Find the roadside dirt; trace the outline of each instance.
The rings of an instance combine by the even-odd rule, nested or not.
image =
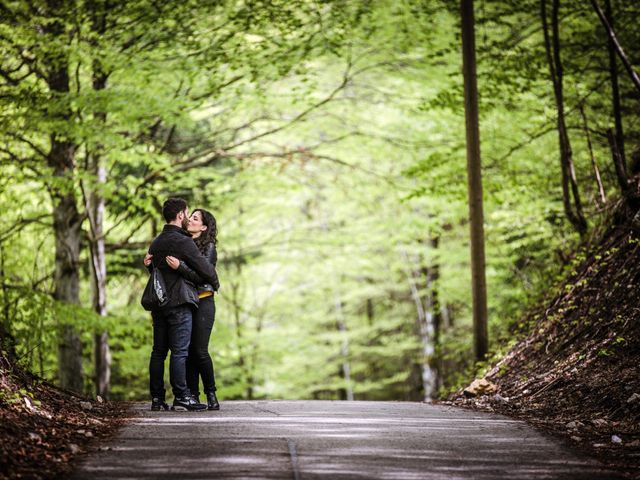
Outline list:
[[[560,436],[575,447],[596,457],[606,464],[618,468],[633,478],[640,478],[640,238],[638,227],[618,227],[610,230],[600,243],[583,254],[552,301],[530,314],[523,325],[524,337],[484,376],[490,385],[476,392],[457,392],[448,399],[453,404],[495,412],[526,420],[531,424]]]
[[[71,461],[80,454],[98,448],[101,441],[111,435],[124,421],[125,407],[115,403],[87,399],[60,389],[31,375],[12,365],[6,357],[0,353],[0,479],[51,479],[63,477],[71,471]]]

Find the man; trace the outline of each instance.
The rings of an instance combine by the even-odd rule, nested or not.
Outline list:
[[[149,366],[150,378],[150,391],[152,399],[152,410],[168,410],[168,406],[165,402],[164,375],[164,361],[169,350],[171,351],[170,362],[170,381],[174,397],[172,410],[205,410],[207,406],[199,403],[192,397],[186,383],[186,363],[191,335],[193,309],[198,307],[198,296],[196,287],[168,265],[165,258],[171,256],[183,261],[205,281],[215,284],[216,276],[213,266],[200,252],[186,229],[189,217],[187,202],[179,198],[170,198],[164,203],[162,211],[166,224],[159,236],[154,239],[145,258],[145,265],[160,269],[164,277],[169,301],[166,306],[152,311],[154,340]]]

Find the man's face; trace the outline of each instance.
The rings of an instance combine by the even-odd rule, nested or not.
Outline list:
[[[188,228],[189,222],[189,215],[188,208],[181,212],[182,216],[181,223],[182,221],[182,228],[186,230]]]

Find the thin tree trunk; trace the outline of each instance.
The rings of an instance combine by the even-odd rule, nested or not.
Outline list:
[[[454,310],[452,304],[446,304],[441,308],[442,324],[444,330],[449,330],[453,328],[455,320],[453,312]]]
[[[572,156],[572,151],[567,130],[564,110],[563,73],[560,51],[558,10],[559,12],[559,0],[553,0],[552,13],[551,17],[552,35],[549,34],[546,9],[546,0],[540,0],[541,16],[546,54],[553,86],[557,112],[557,124],[560,154],[563,200],[565,214],[572,225],[581,236],[587,232],[587,224],[582,212],[582,208]]]
[[[238,367],[243,374],[247,384],[245,391],[245,397],[249,400],[253,399],[253,386],[249,383],[250,379],[250,373],[247,367],[247,361],[244,350],[243,321],[242,323],[239,295],[239,283],[236,281],[231,281],[229,285],[231,292],[231,302],[233,309],[233,315],[237,342],[238,360]],[[240,278],[241,268],[239,264],[237,266],[237,278]]]
[[[640,76],[635,72],[622,47],[618,41],[614,31],[606,16],[598,4],[596,0],[591,0],[591,3],[601,21],[614,48],[626,69],[636,89],[640,92]]]
[[[2,244],[0,242],[0,279],[2,279],[2,302],[3,318],[0,322],[0,355],[6,355],[10,360],[14,360],[16,356],[15,345],[15,339],[10,333],[10,328],[12,315],[11,315],[8,289],[4,281],[5,277],[5,251]]]
[[[93,146],[92,151],[88,153],[89,159],[89,170],[95,179],[87,199],[87,211],[91,230],[90,241],[90,248],[91,258],[93,307],[97,314],[103,317],[107,317],[106,280],[107,275],[104,228],[105,200],[101,193],[101,189],[106,183],[106,169],[104,165],[104,149],[102,144],[98,142]],[[109,397],[111,369],[111,358],[108,332],[104,330],[94,335],[95,384],[96,394],[105,398]],[[98,37],[106,33],[106,6],[104,2],[99,0],[88,3],[92,16],[92,30]],[[92,67],[92,86],[94,91],[102,91],[106,89],[108,76],[99,58],[95,58]],[[106,113],[102,111],[96,111],[93,116],[100,125],[106,125]],[[94,43],[94,48],[98,53],[98,46]]]
[[[592,166],[594,173],[599,192],[600,198],[600,204],[606,204],[606,198],[604,188],[602,182],[600,173],[598,168],[593,150],[590,132],[589,131],[587,119],[586,114],[584,110],[584,105],[580,102],[579,109],[583,122],[583,126],[586,139],[590,155]]]
[[[369,326],[372,327],[374,323],[374,308],[373,301],[371,298],[367,298],[366,303],[366,312],[368,323]]]
[[[434,258],[428,268],[425,277],[427,290],[425,303],[427,311],[431,311],[433,330],[432,341],[434,354],[431,359],[431,367],[434,374],[434,393],[436,393],[442,384],[441,351],[440,339],[441,335],[442,321],[441,309],[439,295],[440,264],[435,254]],[[438,252],[440,238],[439,235],[431,235],[429,239],[429,246],[434,254]]]
[[[474,336],[474,351],[476,360],[484,360],[488,350],[488,340],[487,323],[488,319],[485,268],[484,232],[483,223],[483,200],[481,168],[478,102],[475,53],[474,12],[473,0],[461,0],[462,36],[462,48],[464,83],[468,182],[468,188],[470,219],[472,292]]]
[[[105,204],[104,199],[99,193],[100,185],[104,185],[106,178],[106,171],[98,152],[90,157],[90,168],[96,179],[96,188],[88,195],[87,208],[91,231],[90,240],[91,267],[92,305],[95,312],[102,317],[107,317],[106,286],[106,257],[104,231],[103,227]],[[111,366],[111,357],[107,330],[94,334],[95,387],[97,395],[108,398],[109,394]]]
[[[433,322],[433,311],[428,309],[420,293],[416,279],[422,272],[414,267],[415,262],[412,261],[406,251],[402,252],[406,262],[406,273],[410,288],[412,298],[416,307],[416,319],[418,334],[420,339],[421,351],[420,367],[421,371],[421,378],[423,390],[423,401],[428,402],[432,402],[434,394],[436,374],[432,367],[432,360],[434,353],[434,348],[433,339],[434,335]]]
[[[354,396],[351,378],[351,367],[349,357],[349,346],[348,333],[342,307],[342,302],[338,294],[336,292],[334,302],[336,314],[336,326],[342,337],[340,352],[343,359],[341,366],[341,373],[343,377],[345,386],[343,390],[344,400],[352,401],[354,400]]]
[[[626,165],[626,161],[624,135],[622,119],[617,66],[615,45],[611,36],[608,36],[609,64],[610,75],[612,90],[612,103],[616,134],[616,141],[623,164]],[[605,0],[606,17],[612,30],[614,27],[614,20],[610,0]]]
[[[625,165],[619,151],[618,146],[616,142],[616,138],[615,133],[612,129],[607,129],[607,136],[610,146],[612,154],[617,178],[620,189],[623,194],[626,193],[629,188],[628,177]]]

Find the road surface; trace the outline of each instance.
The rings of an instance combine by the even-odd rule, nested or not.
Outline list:
[[[80,462],[73,479],[305,479],[612,479],[620,477],[593,460],[578,455],[554,439],[543,435],[522,422],[505,417],[450,407],[406,402],[276,401],[226,401],[218,412],[150,412],[148,402],[132,406],[132,420],[106,445]]]

